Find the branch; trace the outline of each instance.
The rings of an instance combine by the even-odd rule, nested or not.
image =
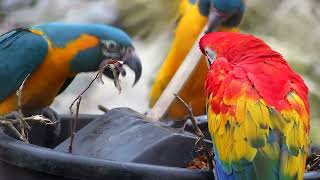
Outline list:
[[[206,156],[209,167],[209,170],[213,171],[215,173],[213,170],[213,167],[212,158],[208,150],[207,149],[206,144],[204,140],[204,136],[202,132],[197,123],[193,114],[191,105],[188,105],[181,97],[176,94],[174,94],[175,98],[179,100],[183,106],[184,106],[188,113],[189,114],[188,117],[192,122],[192,123],[195,128],[196,136],[197,134],[198,138],[195,144],[196,146],[199,142],[200,148],[200,150],[204,152],[205,156]]]
[[[33,115],[35,116],[25,117],[21,118],[21,119],[16,117],[15,119],[14,119],[3,117],[0,118],[0,126],[4,126],[9,128],[19,139],[23,141],[28,142],[26,136],[19,132],[15,126],[13,125],[21,125],[21,120],[25,122],[25,123],[30,122],[30,123],[35,122],[39,122],[46,125],[51,125],[56,123],[54,122],[53,122],[49,119],[44,117],[41,115]]]
[[[76,107],[76,115],[74,120],[72,120],[71,129],[71,135],[69,147],[69,153],[72,153],[73,147],[73,143],[75,134],[77,121],[78,121],[79,111],[80,106],[81,102],[82,96],[80,96],[77,102]]]
[[[98,79],[100,72],[98,72],[95,77],[89,84],[76,98],[76,100],[75,98],[69,107],[69,110],[72,117],[73,113],[72,108],[75,102],[82,98],[83,94],[88,90],[96,79]]]
[[[117,65],[122,63],[120,62],[112,59],[108,61],[99,68],[99,70],[94,78],[89,84],[73,101],[69,107],[69,110],[72,117],[73,115],[73,111],[72,109],[75,103],[77,102],[76,109],[76,113],[75,120],[74,118],[71,122],[71,138],[69,146],[69,153],[72,153],[73,148],[73,144],[75,133],[77,123],[78,119],[79,111],[80,106],[82,97],[85,92],[90,88],[95,80],[99,80],[103,83],[102,77],[103,71],[104,73],[105,68],[109,68],[113,72],[114,78],[114,83],[116,87],[119,91],[120,94],[121,90],[121,87],[119,81],[119,76],[116,70],[116,68],[120,68],[121,67]]]
[[[117,89],[121,92],[121,87],[119,83],[119,77],[116,71],[116,66],[113,64],[119,63],[121,62],[110,60],[109,64],[107,64],[100,68],[95,77],[94,78],[84,90],[78,95],[76,99],[75,98],[69,107],[69,110],[72,117],[73,113],[72,108],[73,107],[75,102],[79,100],[88,89],[90,88],[94,81],[98,79],[99,81],[103,83],[102,76],[103,72],[105,69],[106,68],[110,68],[112,70],[114,77],[114,82]]]
[[[20,139],[26,142],[28,142],[27,133],[25,131],[25,127],[29,130],[31,129],[27,122],[23,120],[24,116],[22,112],[21,102],[22,96],[22,92],[24,85],[30,74],[28,74],[25,78],[16,92],[17,101],[18,109],[18,116],[15,117],[18,119],[19,119],[20,125],[21,130]],[[14,126],[12,125],[12,127],[10,126],[11,130]],[[17,129],[14,130],[18,131]]]
[[[98,109],[104,112],[105,113],[106,113],[110,110],[109,109],[102,105],[98,105]]]

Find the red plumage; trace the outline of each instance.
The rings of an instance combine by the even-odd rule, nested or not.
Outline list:
[[[200,49],[209,59],[212,64],[208,73],[205,85],[207,100],[208,126],[212,138],[215,155],[217,176],[221,179],[256,179],[262,177],[266,179],[302,179],[305,167],[308,148],[309,118],[308,89],[301,77],[291,69],[289,65],[280,54],[274,51],[261,40],[253,36],[238,33],[216,32],[205,35],[200,41]]]
[[[301,77],[291,69],[287,62],[283,59],[282,55],[274,51],[266,44],[261,40],[253,36],[239,33],[221,32],[216,32],[214,33],[210,33],[201,38],[200,43],[200,48],[203,53],[205,48],[209,47],[216,52],[217,58],[216,62],[212,64],[211,69],[215,66],[223,66],[223,71],[233,68],[233,77],[230,77],[230,81],[233,78],[239,78],[255,87],[259,94],[267,103],[269,105],[279,110],[290,108],[289,104],[285,97],[287,96],[290,91],[294,90],[303,100],[309,113],[308,96],[307,98],[308,89]],[[217,72],[211,72],[208,75],[206,83],[206,89],[214,94],[220,86]],[[229,96],[234,96],[235,92],[240,90],[240,85],[233,87],[235,88],[229,88],[231,92],[227,92]]]

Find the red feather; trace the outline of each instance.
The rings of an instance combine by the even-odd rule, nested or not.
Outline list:
[[[200,43],[200,48],[203,53],[206,47],[208,47],[215,51],[218,59],[212,64],[211,69],[219,69],[220,71],[224,71],[232,69],[233,78],[248,79],[252,87],[253,85],[260,95],[266,102],[270,106],[274,107],[279,110],[290,108],[289,104],[285,98],[293,89],[303,100],[309,113],[308,98],[307,100],[308,89],[300,75],[294,72],[280,54],[274,51],[266,44],[261,40],[253,36],[244,34],[225,32],[216,32],[214,33],[210,33],[201,38]],[[208,73],[206,84],[207,94],[211,93],[215,96],[221,85],[221,81],[219,81],[219,73],[215,70]],[[235,88],[230,88],[232,92],[227,92],[228,96],[233,96],[240,88],[235,86]]]
[[[216,165],[222,168],[220,172],[231,178],[234,173],[245,174],[250,165],[253,169],[251,173],[252,177],[266,177],[270,179],[294,178],[302,179],[305,167],[308,145],[309,121],[308,89],[299,75],[294,72],[280,54],[274,51],[261,40],[252,36],[236,33],[217,32],[205,35],[200,41],[200,49],[205,55],[205,51],[208,47],[216,53],[216,57],[209,70],[205,84],[206,93],[208,100],[208,127],[212,138],[217,159]]]

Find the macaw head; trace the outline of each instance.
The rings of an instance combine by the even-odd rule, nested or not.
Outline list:
[[[206,33],[214,31],[221,25],[228,27],[232,27],[236,26],[240,23],[245,10],[245,5],[244,0],[199,0],[198,4],[199,8],[201,14],[208,17],[208,28],[206,31]]]
[[[273,54],[277,52],[271,50],[271,48],[261,40],[251,35],[234,32],[212,32],[203,36],[200,40],[199,45],[202,52],[207,58],[207,64],[210,69],[211,64],[218,58],[223,57],[229,62],[236,63],[244,60],[250,56],[247,55],[253,55],[256,53],[271,53]]]
[[[92,48],[82,52],[71,62],[71,68],[74,73],[82,72],[95,71],[100,68],[108,64],[112,61],[118,61],[120,66],[117,73],[121,73],[122,75],[126,74],[124,69],[122,68],[122,64],[127,66],[135,72],[135,79],[133,85],[140,79],[142,70],[141,62],[135,51],[131,38],[125,32],[120,29],[110,26],[106,25],[92,24],[83,25],[75,26],[77,30],[83,34],[89,34],[99,38],[99,42],[97,47]],[[111,69],[106,68],[103,73],[110,78],[114,78]]]
[[[110,59],[114,60],[118,60],[122,62],[135,72],[135,77],[134,84],[140,79],[142,70],[141,62],[139,58],[136,53],[131,40],[127,34],[119,29],[115,30],[114,30],[116,34],[114,36],[102,37],[101,38],[101,48],[102,52],[105,57],[105,61],[104,59],[100,64],[100,67],[105,65]],[[113,73],[108,69],[104,70],[104,74],[111,78],[113,78]],[[123,71],[122,74],[125,75],[125,71]]]

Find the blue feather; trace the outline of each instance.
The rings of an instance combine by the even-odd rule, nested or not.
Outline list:
[[[237,163],[232,161],[230,169],[225,165],[227,164],[220,161],[219,155],[215,149],[215,146],[213,146],[215,155],[215,169],[217,173],[218,179],[229,180],[253,180],[257,179],[262,180],[275,180],[283,178],[279,172],[280,166],[280,157],[272,157],[275,159],[270,159],[261,149],[257,148],[257,153],[255,157],[252,162],[246,160],[242,160]],[[269,130],[269,136],[267,142],[268,146],[272,144],[275,149],[273,149],[275,153],[281,149],[281,152],[277,153],[287,154],[289,154],[288,148],[282,145],[283,141],[279,132],[275,130]],[[289,176],[285,178],[290,178]]]
[[[35,29],[36,29],[41,31],[45,33],[54,44],[55,45],[59,47],[63,47],[69,42],[78,38],[80,35],[85,34],[89,34],[97,37],[102,40],[112,40],[124,46],[132,46],[132,41],[130,37],[123,31],[117,28],[111,26],[100,24],[75,24],[55,23],[47,23],[49,24],[45,24],[37,25],[30,28]]]
[[[245,8],[245,3],[241,0],[199,0],[198,4],[199,8],[199,12],[204,16],[208,16],[210,12],[210,8],[212,4],[214,6],[219,13],[224,13],[222,14],[228,18],[222,23],[222,25],[228,27],[233,27],[239,25],[241,21],[244,14]]]
[[[47,54],[48,46],[46,41],[40,36],[32,33],[25,29],[19,29],[8,32],[0,37],[0,80],[1,84],[0,93],[0,101],[1,101],[12,93],[17,90],[23,81],[38,65],[42,63],[44,59]]]
[[[240,9],[243,9],[244,5],[243,0],[211,0],[214,6],[218,11],[223,12],[229,14],[230,14],[234,13]]]
[[[132,41],[130,37],[123,31],[117,28],[111,26],[99,24],[75,24],[53,23],[44,24],[35,26],[31,28],[44,32],[44,36],[51,40],[54,46],[62,48],[66,46],[70,41],[76,40],[80,36],[84,34],[88,34],[96,37],[102,40],[112,40],[124,47],[132,47]],[[100,43],[96,47],[90,48],[83,51],[76,55],[71,61],[71,71],[75,73],[83,72],[96,71],[98,68],[100,63],[104,58],[102,53]]]

